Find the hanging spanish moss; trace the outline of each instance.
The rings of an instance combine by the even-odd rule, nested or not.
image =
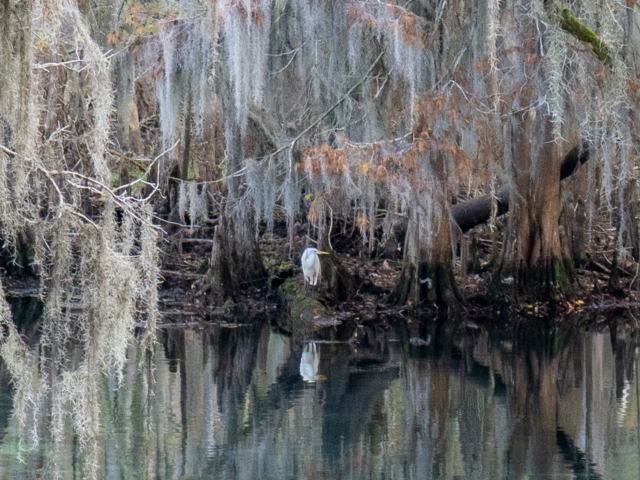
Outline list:
[[[182,278],[198,278],[186,290],[205,307],[239,299],[239,292],[263,293],[274,269],[298,259],[303,248],[312,245],[332,251],[319,297],[346,298],[356,291],[338,257],[397,261],[398,269],[388,299],[396,303],[452,305],[463,300],[454,273],[466,274],[465,236],[470,229],[487,222],[491,236],[491,258],[483,268],[491,273],[493,290],[511,299],[526,291],[549,299],[571,287],[574,258],[587,258],[585,250],[604,240],[607,253],[615,250],[615,263],[640,261],[636,172],[640,88],[637,76],[638,20],[625,3],[540,1],[424,1],[405,5],[355,0],[228,1],[74,2],[67,0],[28,0],[0,2],[0,231],[4,257],[34,274],[44,308],[36,346],[25,343],[12,322],[6,300],[0,297],[1,353],[15,383],[15,420],[21,427],[21,449],[35,448],[46,433],[62,457],[69,434],[78,438],[86,478],[101,478],[101,454],[96,441],[103,413],[98,407],[103,379],[120,386],[137,325],[144,329],[143,344],[151,359],[160,315],[158,283],[167,264],[188,250],[195,270]],[[82,358],[71,358],[69,344],[82,344]],[[348,286],[337,296],[329,284]],[[167,274],[164,285],[179,284]],[[582,244],[572,257],[569,245]],[[589,165],[573,176],[590,157]]]

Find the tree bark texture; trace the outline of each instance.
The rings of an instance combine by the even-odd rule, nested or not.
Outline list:
[[[220,226],[216,226],[214,231],[212,251],[211,256],[210,281],[211,290],[217,301],[222,302],[229,298],[235,299],[235,294],[238,286],[235,277],[232,273],[232,266],[228,243],[224,229],[224,221]]]
[[[354,291],[354,280],[349,272],[339,259],[333,250],[329,248],[328,236],[331,232],[327,232],[327,235],[323,235],[318,245],[321,250],[329,252],[330,256],[321,256],[322,268],[322,275],[326,280],[326,294],[336,301],[345,301],[349,299]]]
[[[568,285],[572,267],[571,259],[564,255],[560,238],[560,217],[562,210],[562,198],[560,190],[560,181],[562,173],[562,155],[560,142],[554,140],[552,120],[543,108],[516,111],[511,117],[511,143],[513,163],[513,184],[510,205],[511,214],[506,231],[501,264],[493,282],[499,292],[503,284],[518,291],[529,286],[539,293],[546,294],[556,288],[563,289]],[[531,91],[523,93],[525,101],[533,98],[533,87]]]
[[[387,299],[392,303],[400,305],[409,303],[416,304],[427,302],[439,305],[450,305],[462,300],[461,294],[457,287],[454,276],[451,258],[451,224],[450,217],[445,204],[446,195],[433,195],[431,201],[440,201],[443,213],[438,217],[434,217],[434,223],[430,232],[420,228],[421,221],[419,217],[422,213],[418,201],[411,211],[407,230],[402,271],[394,289]],[[418,257],[417,261],[408,254],[408,242],[414,242],[418,249]]]
[[[246,286],[253,287],[261,287],[265,285],[268,278],[268,273],[263,262],[259,244],[254,234],[254,221],[252,215],[235,215],[231,212],[227,203],[226,210],[227,219],[230,223],[229,234],[229,241],[231,248],[231,257],[233,258],[234,270],[240,283]]]

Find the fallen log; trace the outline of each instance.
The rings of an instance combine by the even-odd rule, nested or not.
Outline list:
[[[452,206],[452,215],[455,221],[463,232],[465,233],[476,226],[487,222],[491,218],[492,198],[491,193],[475,199],[461,203]],[[573,148],[565,157],[560,168],[560,181],[572,175],[583,164],[588,161],[590,153],[588,145],[584,143]],[[496,191],[495,196],[497,207],[497,216],[501,216],[509,211],[509,186],[504,186]]]

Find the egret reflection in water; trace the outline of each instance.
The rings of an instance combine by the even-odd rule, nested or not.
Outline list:
[[[324,380],[327,378],[323,375],[319,375],[318,370],[320,363],[320,350],[318,345],[314,341],[310,341],[304,346],[300,363],[300,375],[305,383],[313,383],[319,380]]]

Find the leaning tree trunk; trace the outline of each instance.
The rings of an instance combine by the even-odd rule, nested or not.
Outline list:
[[[496,203],[496,217],[506,214],[509,210],[510,186],[506,185],[498,189],[494,195],[489,194],[464,202],[453,205],[451,209],[453,219],[461,230],[464,233],[481,224],[488,222],[491,217],[494,198]],[[590,154],[590,148],[587,142],[577,145],[566,154],[563,159],[560,170],[560,180],[563,180],[573,175],[579,168],[583,164],[589,160]]]

